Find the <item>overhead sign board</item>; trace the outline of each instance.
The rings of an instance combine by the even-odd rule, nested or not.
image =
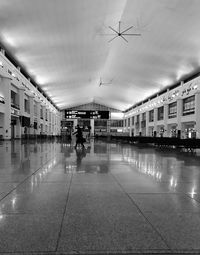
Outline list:
[[[86,119],[109,119],[109,111],[87,111],[79,110],[81,111],[69,110],[65,110],[65,118],[68,119],[75,119],[79,118]]]

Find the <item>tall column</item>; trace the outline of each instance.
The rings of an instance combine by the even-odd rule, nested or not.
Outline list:
[[[181,128],[182,130],[181,122],[182,112],[183,104],[183,100],[180,98],[178,98],[177,101],[177,135],[180,139],[181,137]]]
[[[20,88],[19,89],[19,100],[20,114],[21,117],[24,116],[24,93],[25,89],[22,87]],[[20,124],[19,130],[20,134],[19,135],[21,138],[22,134],[24,134],[24,126],[23,128]]]
[[[132,132],[131,130],[132,134],[133,137],[135,134],[135,124],[134,126],[135,122],[135,116],[133,120],[133,117],[135,115],[132,115],[131,120],[131,124],[132,124],[131,128]]]
[[[94,119],[92,119],[90,120],[91,132],[91,136],[94,136]]]
[[[158,108],[155,108],[154,111],[154,137],[156,135],[157,136],[158,129],[157,126],[158,112]]]
[[[37,102],[36,105],[37,103],[37,129],[36,134],[39,135],[41,130],[40,125],[41,123],[40,114],[41,102]]]
[[[74,119],[74,128],[73,126],[74,130],[75,131],[76,131],[76,127],[78,123],[78,120],[76,119]]]
[[[110,132],[110,119],[108,119],[107,122],[107,132],[111,133]]]
[[[54,114],[55,113],[51,112],[51,134],[54,135]]]
[[[131,138],[132,134],[132,115],[130,118],[130,124],[129,135]]]
[[[142,113],[140,113],[139,116],[139,135],[142,135]]]
[[[164,106],[164,137],[167,137],[168,135],[168,131],[167,133],[168,127],[167,128],[168,119],[168,107],[169,107],[167,103],[165,103]]]
[[[49,117],[48,121],[49,125],[49,135],[52,135],[52,122],[51,121],[52,117],[52,113],[50,109],[49,110]]]
[[[126,131],[125,118],[123,118],[123,132],[127,132]]]
[[[54,111],[53,116],[53,132],[55,136],[56,134],[56,115]]]
[[[46,134],[46,107],[43,105],[42,109],[43,113],[43,134],[47,135]]]
[[[197,90],[195,94],[195,113],[196,127],[195,125],[196,133],[196,138],[200,138],[200,90]]]
[[[5,77],[3,78],[2,79],[2,85],[4,89],[5,105],[4,121],[4,125],[3,136],[5,140],[7,140],[11,139],[11,90],[10,85],[11,87],[10,78]]]
[[[46,134],[51,135],[51,131],[50,118],[50,110],[51,109],[47,108],[47,119],[48,133]]]
[[[146,115],[146,136],[149,136],[149,113],[147,110]]]
[[[24,93],[25,89],[23,88],[19,88],[19,100],[20,114],[22,117],[24,114]]]
[[[30,135],[33,136],[34,134],[34,96],[29,96],[30,106]]]
[[[56,113],[56,135],[59,135],[59,115],[60,114]]]

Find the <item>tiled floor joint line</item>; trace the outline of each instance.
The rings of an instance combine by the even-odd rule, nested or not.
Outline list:
[[[61,222],[60,229],[59,234],[58,232],[58,237],[56,245],[55,252],[58,250],[59,241],[60,239],[63,226],[63,223],[65,215],[66,212],[69,199],[69,196],[72,182],[73,174],[74,173],[72,173],[69,185],[68,190],[66,201],[64,210]]]
[[[167,247],[167,248],[171,250],[170,246],[169,245],[162,235],[160,233],[152,224],[148,219],[143,213],[139,207],[132,198],[129,194],[130,193],[127,193],[117,179],[113,174],[111,174],[113,178],[117,183],[119,185],[121,189],[126,195],[134,206],[135,206],[145,219],[151,226],[154,230],[160,237],[163,242],[164,242]]]
[[[200,201],[199,201],[196,199],[191,197],[188,193],[184,193],[185,195],[191,199],[197,201],[195,202],[200,203]]]
[[[10,191],[4,196],[0,199],[0,202],[15,190],[21,185],[25,182],[36,173],[50,161],[53,159],[50,159],[46,161],[46,162],[30,175],[28,176],[14,188]]]

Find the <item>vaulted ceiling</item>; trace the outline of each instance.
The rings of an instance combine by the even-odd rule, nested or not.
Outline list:
[[[58,107],[62,109],[91,102],[95,102],[119,109],[124,110],[135,103],[160,90],[179,81],[188,75],[199,71],[200,61],[200,0],[194,0],[58,0],[0,0],[0,40],[6,48],[12,55],[26,70]],[[121,32],[132,26],[126,33],[138,33],[142,36],[124,36],[128,43],[120,36],[109,42],[116,34],[114,30],[118,31],[119,21],[121,21]]]

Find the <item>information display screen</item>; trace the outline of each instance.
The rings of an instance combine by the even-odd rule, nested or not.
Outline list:
[[[84,111],[80,110],[80,111],[69,110],[65,110],[65,118],[68,119],[75,119],[79,118],[86,119],[109,119],[109,111]]]

